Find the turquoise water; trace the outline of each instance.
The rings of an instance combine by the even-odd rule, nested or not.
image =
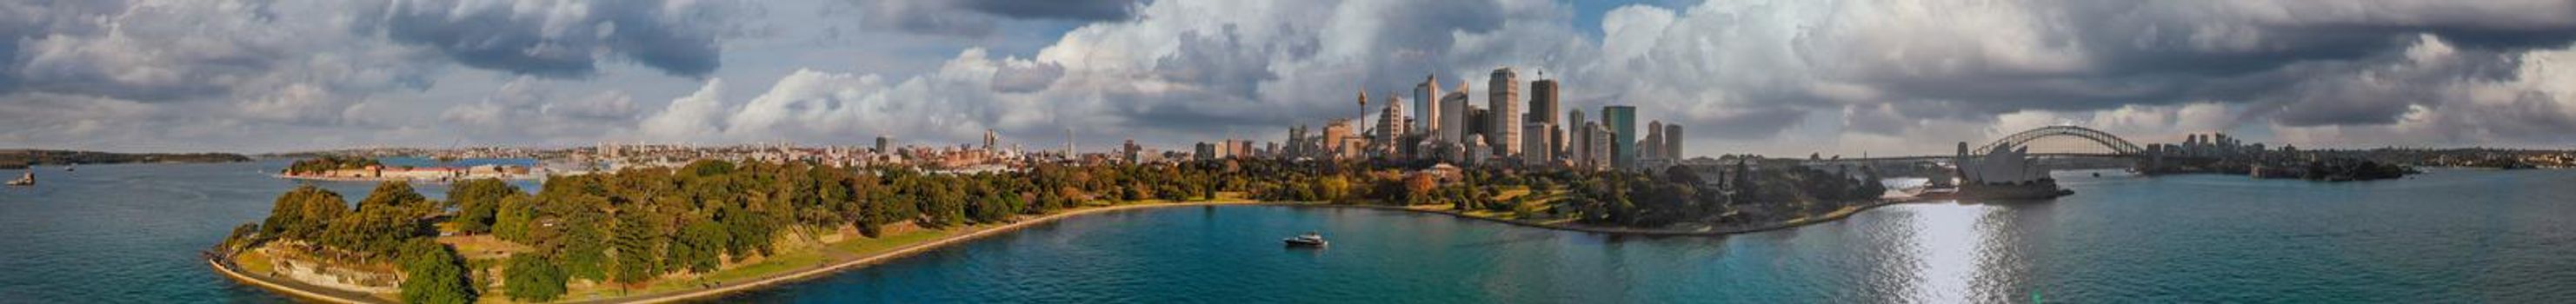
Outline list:
[[[286,165],[288,160],[265,160],[251,163],[82,165],[70,173],[49,165],[33,171],[40,183],[33,187],[0,187],[0,303],[142,303],[285,302],[284,298],[221,278],[196,258],[196,253],[222,239],[233,226],[265,218],[275,197],[301,183],[312,183],[340,193],[354,203],[376,184],[369,182],[297,182],[267,176]],[[437,184],[414,184],[425,195],[442,199],[447,187]],[[0,170],[13,179],[22,170]],[[519,186],[532,188],[534,183],[520,182]]]
[[[2030,302],[2400,302],[2576,303],[2576,186],[2576,171],[2438,171],[2407,180],[2335,184],[2256,180],[2226,176],[2131,177],[2060,173],[2079,195],[2042,203],[1898,205],[1862,213],[1843,221],[1784,231],[1724,237],[1620,237],[1515,227],[1439,216],[1371,210],[1300,207],[1183,207],[1115,212],[1069,219],[793,285],[720,299],[725,302],[1284,302],[1336,303],[1435,302]],[[272,199],[297,183],[264,176],[285,164],[274,160],[259,163],[83,166],[76,173],[40,166],[38,188],[0,188],[0,280],[0,303],[281,302],[283,298],[224,280],[194,260],[194,252],[217,241],[231,226],[263,217]],[[1310,229],[1328,234],[1334,246],[1320,250],[1282,248],[1277,239]],[[320,183],[355,199],[372,183]],[[444,186],[420,185],[434,197]]]

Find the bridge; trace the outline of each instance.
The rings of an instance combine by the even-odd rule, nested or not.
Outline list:
[[[2028,154],[2034,157],[2044,157],[2140,158],[2146,156],[2146,151],[2140,146],[2108,132],[2077,126],[2048,126],[2010,134],[1991,142],[1974,148],[1970,151],[1971,155],[1982,155],[1987,154],[2000,147],[2028,147],[2032,143],[2047,139],[2077,139],[2097,145],[2109,151],[2106,152],[2035,152]],[[1927,161],[1946,161],[1956,155],[1926,155],[1855,158],[1842,158],[1820,161],[1824,163],[1914,162]]]

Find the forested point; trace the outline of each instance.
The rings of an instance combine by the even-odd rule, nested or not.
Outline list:
[[[787,236],[849,229],[864,237],[877,237],[892,225],[936,229],[1007,222],[1072,208],[1118,204],[1215,200],[1228,194],[1258,201],[1393,205],[1451,205],[1460,210],[1488,210],[1517,213],[1523,218],[1562,218],[1587,224],[1652,228],[1676,223],[1762,220],[1784,208],[1811,214],[1813,206],[1873,199],[1883,191],[1872,174],[1852,174],[1781,164],[1693,170],[1680,167],[1652,173],[1432,169],[1429,164],[1240,160],[1208,160],[1173,164],[1039,165],[1008,173],[938,174],[898,167],[839,168],[796,163],[704,161],[675,168],[649,168],[549,178],[536,193],[527,193],[500,180],[478,179],[455,184],[444,201],[428,200],[402,181],[384,181],[352,207],[341,195],[307,184],[280,195],[267,219],[238,227],[216,250],[226,256],[267,245],[296,250],[331,264],[395,266],[402,275],[400,299],[417,303],[466,303],[488,295],[535,303],[563,299],[570,287],[590,284],[629,288],[716,272],[736,261],[777,254]],[[431,240],[442,235],[489,236],[527,249],[469,260],[452,245]],[[479,290],[494,280],[502,282],[498,291]],[[1506,191],[1549,194],[1503,196]]]
[[[304,175],[328,173],[334,170],[349,170],[362,169],[374,166],[383,166],[380,162],[371,158],[355,156],[323,155],[319,157],[294,161],[281,171],[282,174],[293,175]]]

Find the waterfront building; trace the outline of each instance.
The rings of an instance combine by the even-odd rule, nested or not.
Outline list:
[[[1415,133],[1432,134],[1442,134],[1443,113],[1444,107],[1441,103],[1444,94],[1435,75],[1426,75],[1425,80],[1414,87],[1414,113],[1413,118],[1419,122]]]
[[[1635,113],[1635,106],[1605,106],[1602,110],[1602,122],[1611,133],[1610,148],[1611,167],[1622,169],[1632,168],[1636,164],[1637,152],[1635,145],[1637,140],[1636,127],[1634,123]]]
[[[1499,157],[1512,157],[1518,155],[1522,149],[1522,114],[1518,110],[1520,100],[1516,71],[1509,67],[1500,67],[1491,72],[1488,91],[1487,140],[1493,147],[1495,155]]]
[[[2019,199],[2048,198],[2067,195],[2072,193],[2058,187],[2047,171],[2028,158],[2027,147],[2019,147],[2006,143],[1983,155],[1971,155],[1966,142],[1959,142],[1952,162],[1956,165],[1958,177],[1961,181],[1958,193],[1963,196],[1980,198]]]

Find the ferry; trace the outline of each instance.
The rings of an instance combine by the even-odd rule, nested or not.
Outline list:
[[[1293,247],[1322,247],[1328,244],[1318,232],[1308,232],[1299,236],[1283,239],[1285,245]]]

